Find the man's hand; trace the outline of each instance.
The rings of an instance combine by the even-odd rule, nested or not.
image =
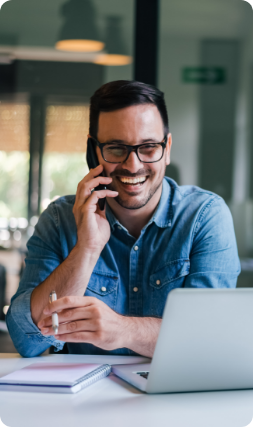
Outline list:
[[[161,319],[152,318],[148,317],[144,318],[122,316],[111,309],[103,302],[93,297],[86,297],[71,296],[64,297],[46,306],[43,312],[44,315],[49,316],[39,322],[38,325],[43,335],[54,335],[51,316],[53,312],[58,312],[59,324],[58,334],[54,337],[64,342],[89,343],[106,350],[113,350],[119,348],[128,348],[138,353],[148,357],[152,357],[159,332],[161,323]]]
[[[54,337],[65,342],[86,343],[90,343],[105,350],[109,350],[124,347],[124,340],[122,335],[125,327],[124,320],[127,319],[116,313],[103,302],[93,297],[64,297],[48,305],[43,312],[46,315],[58,312],[59,323],[58,334]],[[44,335],[55,335],[52,326],[52,319],[51,316],[38,323],[38,326]]]
[[[119,192],[108,190],[103,190],[91,192],[91,191],[100,184],[109,185],[113,179],[109,177],[98,176],[103,171],[103,167],[100,165],[89,172],[78,185],[75,203],[73,209],[73,213],[75,218],[77,229],[77,235],[78,239],[77,246],[83,249],[85,253],[95,253],[99,256],[106,243],[107,243],[110,237],[110,227],[105,215],[105,210],[101,211],[97,203],[98,203],[99,198],[110,197],[116,197]]]

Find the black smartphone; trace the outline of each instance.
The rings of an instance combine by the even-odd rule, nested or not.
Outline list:
[[[99,164],[98,158],[96,152],[96,145],[92,138],[88,138],[87,143],[87,145],[86,158],[89,169],[95,168],[100,165]],[[100,210],[104,210],[106,198],[101,198],[103,199],[99,199],[98,203]],[[106,185],[100,184],[96,187],[95,187],[94,191],[97,191],[106,189]],[[104,176],[104,175],[103,171],[99,176]]]

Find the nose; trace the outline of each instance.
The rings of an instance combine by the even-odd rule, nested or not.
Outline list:
[[[133,151],[132,151],[129,156],[128,158],[123,164],[127,169],[133,173],[138,171],[139,169],[143,167],[143,163],[138,159],[137,154]]]

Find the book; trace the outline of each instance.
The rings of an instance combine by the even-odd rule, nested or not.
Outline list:
[[[11,391],[47,392],[58,393],[76,393],[110,374],[111,370],[111,366],[107,364],[101,365],[97,364],[77,363],[34,363],[0,378],[0,390]]]

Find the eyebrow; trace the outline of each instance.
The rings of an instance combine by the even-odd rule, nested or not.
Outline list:
[[[126,141],[118,139],[111,139],[113,140],[108,140],[104,143],[110,143],[114,144],[113,143],[119,144],[130,145],[126,143]],[[150,142],[151,143],[158,143],[162,142],[159,140],[159,141],[155,139],[150,138],[146,139],[143,139],[139,144],[135,144],[138,145]]]

